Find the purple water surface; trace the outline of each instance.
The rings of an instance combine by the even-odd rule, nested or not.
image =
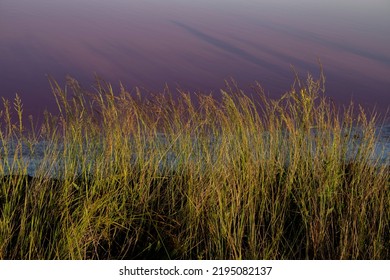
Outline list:
[[[255,81],[260,82],[268,93],[277,96],[288,90],[294,77],[289,65],[294,65],[303,76],[310,72],[316,75],[319,69],[317,59],[321,59],[327,79],[327,93],[339,104],[348,103],[351,99],[368,107],[375,107],[384,113],[390,104],[390,5],[389,0],[355,1],[312,1],[304,0],[292,1],[282,0],[266,1],[244,0],[200,0],[196,1],[182,0],[65,0],[0,0],[0,97],[13,98],[17,92],[23,99],[25,114],[39,115],[44,109],[55,110],[55,104],[46,75],[51,75],[63,85],[66,74],[79,80],[87,88],[91,90],[95,73],[115,85],[121,81],[130,89],[136,85],[151,90],[161,90],[167,82],[173,89],[178,85],[183,89],[204,91],[217,90],[224,86],[224,80],[233,77],[244,89]]]

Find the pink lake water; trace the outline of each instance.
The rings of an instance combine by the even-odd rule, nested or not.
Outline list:
[[[39,115],[44,109],[55,110],[55,104],[47,77],[52,76],[63,85],[66,74],[75,77],[87,90],[92,88],[95,73],[116,86],[121,81],[129,89],[138,86],[151,90],[161,90],[166,83],[172,88],[179,87],[192,91],[216,91],[223,86],[225,79],[234,78],[242,88],[247,88],[256,80],[273,96],[279,96],[289,89],[294,77],[290,67],[292,64],[303,77],[309,72],[315,76],[319,70],[317,59],[321,60],[325,71],[327,94],[339,104],[347,104],[351,99],[369,108],[375,107],[383,113],[390,105],[390,0],[355,1],[337,0],[319,1],[299,0],[295,1],[281,0],[268,1],[242,0],[163,0],[65,0],[0,0],[0,97],[13,98],[17,92],[23,99],[25,114]]]

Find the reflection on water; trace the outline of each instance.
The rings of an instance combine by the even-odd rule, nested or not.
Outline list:
[[[387,0],[355,1],[352,6],[350,1],[318,1],[300,0],[296,1],[210,0],[189,1],[183,0],[111,0],[70,0],[64,1],[34,0],[1,0],[0,8],[0,95],[10,99],[17,92],[21,95],[25,104],[25,113],[34,115],[46,108],[54,111],[55,103],[50,91],[46,75],[50,75],[62,82],[68,73],[75,77],[85,86],[92,84],[94,72],[116,85],[120,80],[129,87],[139,86],[158,91],[166,83],[174,87],[178,85],[189,90],[215,90],[223,86],[223,80],[233,76],[244,88],[257,79],[271,94],[280,94],[289,89],[293,76],[289,65],[294,65],[304,76],[308,71],[318,73],[317,57],[322,60],[327,78],[327,93],[339,103],[348,102],[351,98],[364,105],[375,106],[384,113],[390,102],[390,37],[388,33],[390,4]]]
[[[31,146],[24,144],[21,146],[16,143],[8,143],[6,149],[0,144],[0,162],[2,174],[27,174],[31,176],[51,176],[55,178],[62,178],[66,168],[66,160],[60,156],[64,154],[64,146],[61,144],[54,145],[50,142],[41,141]],[[390,153],[390,126],[389,125],[377,129],[377,140],[370,159],[375,165],[378,162],[387,166],[390,165],[389,157]],[[67,160],[80,164],[79,171],[85,170],[86,166],[92,170],[96,167],[94,163],[103,160],[103,148],[98,144],[89,143],[84,151],[80,150],[79,153],[72,156],[74,161],[68,158]],[[176,165],[182,163],[181,155],[175,154],[172,149],[172,144],[161,134],[154,144],[159,143],[160,150],[165,155],[161,158],[155,155],[153,159],[158,161],[157,165],[163,170],[174,170]],[[349,150],[347,153],[347,160],[354,160],[360,148],[365,145],[357,139],[352,139],[348,142]],[[185,160],[192,160],[196,163],[203,162],[201,150],[204,149],[204,142],[199,143],[199,152],[196,152],[197,148],[197,140],[195,137],[193,145],[193,154]],[[218,139],[210,140],[209,150],[212,155],[214,150],[218,152]],[[289,152],[281,142],[280,153],[287,153],[281,157],[286,160],[285,164],[288,165]],[[130,158],[129,166],[134,165],[138,160],[147,162],[151,159],[138,159],[134,153]],[[313,156],[318,157],[316,147],[311,144]],[[148,148],[145,144],[143,155],[148,156]],[[264,144],[269,141],[267,133],[264,133]],[[350,135],[358,135],[359,131],[357,130]],[[218,154],[215,154],[215,161],[219,158]],[[91,161],[86,163],[84,159],[88,159]],[[79,156],[81,160],[74,160]],[[16,161],[14,155],[18,155]],[[268,156],[265,151],[264,156]],[[82,170],[81,163],[84,166]],[[129,144],[135,146],[135,144]]]

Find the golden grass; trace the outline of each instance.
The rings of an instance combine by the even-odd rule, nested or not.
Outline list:
[[[375,115],[367,116],[361,107],[356,114],[353,104],[342,110],[336,108],[323,94],[324,77],[315,80],[309,75],[306,81],[296,80],[291,90],[277,100],[267,97],[258,83],[249,97],[232,82],[221,92],[222,98],[218,100],[209,95],[195,95],[179,90],[175,97],[169,91],[144,99],[139,90],[132,94],[122,87],[116,95],[110,85],[98,80],[95,93],[87,92],[73,79],[69,79],[64,90],[52,79],[51,84],[58,105],[59,115],[45,114],[45,119],[38,131],[25,129],[22,119],[23,106],[19,96],[15,98],[13,106],[5,99],[1,113],[0,152],[0,259],[123,259],[146,258],[185,259],[390,259],[390,197],[388,156],[381,162],[374,155],[376,139],[375,129],[378,122]],[[37,164],[34,177],[26,176],[31,163]],[[34,158],[40,152],[42,159],[34,163]],[[16,121],[10,116],[16,113]]]

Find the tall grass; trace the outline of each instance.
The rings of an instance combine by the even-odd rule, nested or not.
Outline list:
[[[268,97],[257,83],[250,94],[244,92],[233,82],[227,83],[220,99],[201,94],[193,95],[181,90],[174,94],[169,91],[145,98],[137,88],[132,94],[122,86],[116,95],[111,86],[98,79],[95,93],[88,92],[70,77],[64,89],[51,79],[52,90],[58,105],[59,115],[45,114],[45,120],[36,131],[24,128],[21,99],[16,97],[13,104],[3,99],[0,138],[0,259],[126,259],[149,258],[178,259],[390,259],[390,214],[389,157],[385,155],[385,162],[377,160],[375,153],[377,119],[375,115],[368,116],[362,108],[349,107],[339,110],[324,94],[324,79],[322,75],[316,80],[309,75],[305,82],[297,78],[290,91],[277,100]],[[35,167],[33,176],[26,175],[32,163]]]

